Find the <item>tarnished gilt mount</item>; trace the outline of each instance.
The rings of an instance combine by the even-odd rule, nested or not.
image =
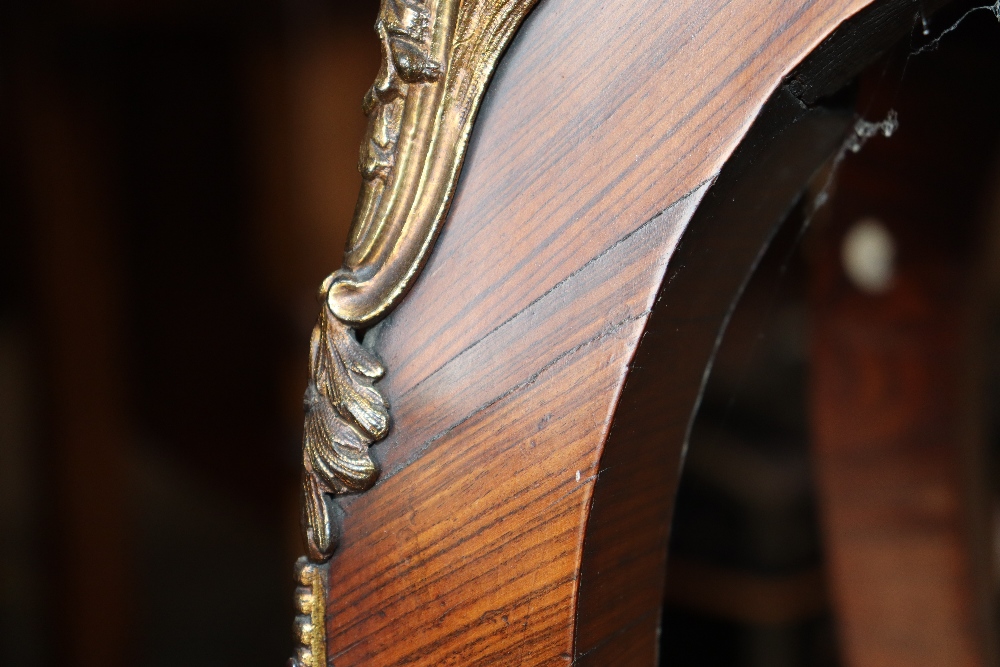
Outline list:
[[[287,667],[327,667],[326,650],[325,614],[327,579],[327,565],[310,563],[307,558],[300,558],[296,565],[297,588],[295,598],[297,614],[295,622],[295,629],[297,645],[294,656],[287,662]]]
[[[390,426],[389,405],[375,384],[385,372],[380,360],[358,340],[357,333],[385,317],[409,289],[426,260],[449,207],[480,101],[498,60],[535,0],[383,0],[376,24],[382,47],[382,62],[376,80],[364,98],[363,109],[369,120],[359,165],[363,180],[343,266],[324,281],[318,293],[323,306],[311,339],[310,380],[305,396],[304,463],[304,522],[309,558],[318,563],[330,557],[338,542],[333,496],[364,491],[375,484],[379,471],[367,448],[386,436]]]

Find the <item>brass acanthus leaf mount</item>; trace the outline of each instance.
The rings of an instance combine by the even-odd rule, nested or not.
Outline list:
[[[386,435],[389,427],[389,405],[373,383],[385,373],[381,363],[374,355],[359,344],[351,330],[324,309],[311,335],[310,380],[304,398],[305,417],[303,442],[304,524],[310,557],[320,562],[335,549],[336,536],[332,495],[364,491],[376,481],[378,470],[368,451],[370,444]]]
[[[382,60],[379,72],[362,105],[369,122],[358,165],[363,179],[343,266],[328,277],[320,288],[321,312],[311,339],[310,380],[305,397],[303,521],[310,560],[325,562],[337,546],[336,495],[365,491],[375,483],[379,473],[368,447],[386,436],[390,426],[389,405],[375,384],[385,373],[381,360],[358,340],[356,331],[366,329],[386,316],[407,292],[426,261],[446,215],[460,173],[474,119],[487,84],[503,51],[536,0],[383,0],[375,27],[382,45]]]

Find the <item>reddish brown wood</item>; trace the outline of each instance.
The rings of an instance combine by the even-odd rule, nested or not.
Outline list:
[[[336,665],[655,665],[669,518],[682,447],[717,334],[742,283],[772,229],[818,164],[838,146],[845,118],[808,110],[788,93],[774,100],[777,123],[749,130],[784,77],[843,21],[868,3],[829,0],[761,5],[750,0],[647,2],[545,0],[529,19],[505,58],[485,102],[448,221],[423,275],[400,307],[370,335],[391,372],[382,384],[397,420],[388,438],[373,449],[384,473],[372,491],[343,499],[343,541],[331,564],[327,626],[330,657]],[[713,189],[698,215],[695,211],[741,141],[730,190]],[[742,179],[758,171],[765,180]]]
[[[737,295],[768,239],[821,163],[840,145],[849,117],[821,110],[807,111],[785,89],[773,97],[736,154],[730,160],[690,221],[672,261],[616,411],[615,424],[605,445],[582,558],[576,644],[579,664],[604,665],[636,641],[620,630],[645,619],[659,619],[670,520],[683,451],[710,362]]]
[[[967,466],[977,445],[967,424],[973,403],[965,385],[967,356],[972,269],[975,263],[975,207],[986,173],[982,165],[996,134],[976,130],[996,112],[993,104],[974,92],[980,87],[975,69],[981,57],[972,39],[964,49],[946,48],[937,60],[910,62],[904,90],[890,100],[870,98],[884,88],[876,71],[863,82],[869,112],[877,116],[891,103],[900,115],[900,130],[891,140],[879,139],[845,161],[839,175],[831,225],[820,236],[813,283],[813,367],[811,396],[816,464],[831,573],[831,589],[839,622],[845,663],[853,667],[993,665],[992,614],[984,603],[988,592],[983,567],[990,559],[979,539],[976,512],[985,471]],[[883,294],[867,294],[850,284],[841,266],[841,240],[849,227],[864,216],[877,216],[892,233],[898,248],[897,271],[891,288]]]

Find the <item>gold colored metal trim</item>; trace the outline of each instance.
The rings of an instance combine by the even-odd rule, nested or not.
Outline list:
[[[295,621],[295,629],[298,646],[293,657],[287,662],[287,667],[327,667],[325,612],[327,581],[327,566],[313,563],[302,557],[296,564],[297,578],[299,585],[296,590],[296,599],[297,615]]]
[[[354,330],[371,326],[389,313],[410,287],[426,261],[450,205],[478,107],[501,54],[536,0],[383,0],[375,28],[382,45],[382,63],[375,82],[364,98],[363,109],[370,122],[358,162],[363,181],[342,268],[329,275],[320,288],[321,314],[312,335],[309,385],[305,395],[304,472],[304,527],[310,560],[321,562],[330,557],[337,544],[334,495],[364,491],[374,485],[379,472],[367,449],[387,434],[390,424],[389,405],[374,383],[385,374],[381,361],[359,341]]]

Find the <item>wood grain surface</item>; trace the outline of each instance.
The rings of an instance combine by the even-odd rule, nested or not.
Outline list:
[[[761,247],[802,183],[838,144],[846,120],[831,113],[816,116],[789,93],[773,102],[777,124],[759,126],[756,143],[745,144],[743,176],[759,167],[785,179],[746,222],[730,230],[721,221],[741,220],[742,209],[695,214],[710,188],[788,73],[844,21],[869,4],[863,0],[614,2],[599,0],[543,0],[508,51],[483,105],[451,213],[425,272],[397,311],[368,335],[392,372],[382,385],[397,419],[389,438],[372,449],[384,472],[372,491],[343,499],[342,543],[331,564],[328,633],[330,660],[337,665],[655,665],[669,515],[686,432],[718,331]],[[740,194],[729,206],[751,201],[770,180]],[[784,173],[770,155],[801,155]],[[669,305],[657,306],[662,284]]]
[[[784,86],[769,102],[705,196],[677,246],[618,403],[614,423],[605,444],[588,523],[581,566],[577,606],[576,665],[617,665],[621,655],[645,646],[643,659],[622,664],[656,664],[655,643],[649,638],[659,624],[670,521],[685,445],[711,361],[736,300],[764,247],[812,178],[841,144],[852,119],[850,112],[805,108]]]

